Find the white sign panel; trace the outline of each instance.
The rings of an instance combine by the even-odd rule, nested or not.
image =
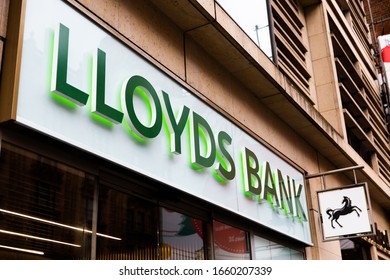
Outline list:
[[[17,112],[17,122],[135,171],[234,212],[265,226],[311,245],[310,231],[303,174],[193,95],[190,91],[69,5],[61,1],[27,0]]]
[[[317,192],[320,209],[320,214],[322,218],[322,227],[324,240],[332,240],[340,238],[350,238],[356,236],[371,234],[372,230],[369,207],[369,200],[366,184],[360,184],[341,188],[322,191]]]

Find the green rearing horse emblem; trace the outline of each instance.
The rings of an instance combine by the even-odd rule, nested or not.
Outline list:
[[[344,227],[337,221],[339,220],[340,216],[349,214],[353,212],[357,212],[358,217],[360,217],[358,210],[361,212],[363,211],[360,208],[356,206],[352,206],[351,198],[344,196],[342,202],[345,205],[341,208],[335,209],[327,209],[326,212],[329,216],[328,219],[331,219],[331,224],[332,228],[335,228],[333,224],[334,220],[340,227]]]

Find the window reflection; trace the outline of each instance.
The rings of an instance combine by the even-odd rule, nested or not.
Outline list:
[[[94,178],[81,171],[3,142],[0,158],[0,259],[90,259],[96,247],[96,259],[137,260],[167,259],[172,260],[193,260],[211,258],[219,260],[243,260],[250,259],[249,233],[243,230],[215,220],[210,224],[182,213],[160,207],[156,204],[105,185],[100,185],[97,206],[97,221],[96,244],[92,244],[93,195],[97,186]],[[260,260],[277,260],[304,259],[303,253],[280,245],[255,235],[253,258]],[[205,256],[205,243],[208,248],[209,256]]]
[[[99,193],[98,227],[97,232],[117,237],[117,239],[110,239],[97,236],[97,259],[106,260],[148,260],[159,259],[158,242],[158,227],[159,221],[158,208],[153,204],[138,198],[113,189],[106,186],[100,186]]]
[[[103,185],[99,191],[98,233],[99,232],[120,238],[118,239],[97,238],[97,259],[110,259],[151,260],[155,259],[172,260],[189,260],[204,259],[203,230],[203,223],[199,220],[175,211],[164,208],[160,208],[154,204],[121,192]]]
[[[2,145],[0,165],[0,259],[90,259],[91,233],[86,230],[91,229],[93,180],[83,172],[15,147],[3,142]]]
[[[163,245],[166,249],[165,259],[187,260],[200,260],[204,259],[203,227],[202,221],[162,207],[162,237]]]
[[[226,260],[230,259],[237,260],[246,260],[250,259],[249,246],[248,233],[242,230],[223,223],[218,221],[214,220],[213,225],[214,251],[215,259],[220,260]]]
[[[297,251],[268,240],[255,235],[254,238],[254,243],[255,249],[254,256],[256,260],[303,260],[304,256],[302,252]]]

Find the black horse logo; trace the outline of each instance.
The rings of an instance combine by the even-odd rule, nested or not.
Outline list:
[[[326,212],[328,215],[329,216],[328,219],[331,219],[331,224],[332,228],[335,228],[333,224],[333,220],[334,221],[341,227],[343,227],[338,221],[338,220],[340,217],[340,216],[349,214],[353,212],[356,212],[359,218],[360,216],[360,215],[358,211],[363,212],[362,211],[359,207],[350,205],[352,204],[351,199],[345,196],[344,196],[342,201],[343,202],[341,203],[345,205],[341,208],[337,209],[327,209]]]

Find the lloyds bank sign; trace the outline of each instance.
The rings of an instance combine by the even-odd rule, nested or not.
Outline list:
[[[309,244],[311,241],[303,174],[195,96],[185,87],[68,5],[60,1],[28,0],[26,8],[17,114],[18,122],[87,151],[239,214],[267,227]]]

